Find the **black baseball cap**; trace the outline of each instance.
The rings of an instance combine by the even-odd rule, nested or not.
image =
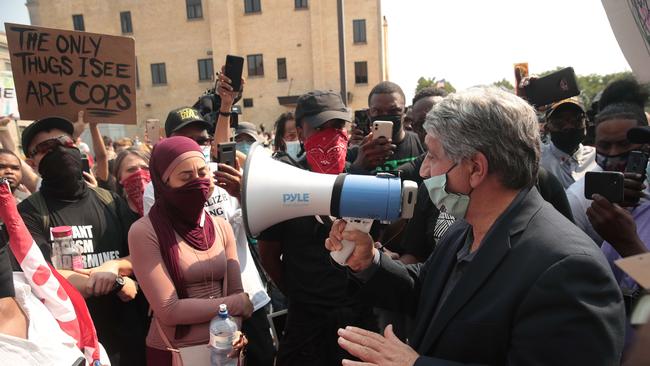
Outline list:
[[[207,130],[211,129],[211,124],[204,119],[196,109],[189,107],[182,107],[170,111],[165,122],[165,132],[167,137],[169,137],[175,132],[191,124],[195,124]]]
[[[332,91],[313,90],[303,95],[298,98],[295,114],[296,121],[304,121],[309,124],[312,128],[318,128],[326,122],[330,120],[339,119],[346,121],[351,122],[351,114],[350,109],[345,106],[339,93]]]
[[[74,126],[72,122],[62,117],[47,117],[36,121],[35,121],[24,129],[21,138],[22,149],[25,156],[28,156],[28,149],[29,145],[33,139],[39,132],[48,131],[55,128],[63,131],[71,137],[73,136],[74,130]]]

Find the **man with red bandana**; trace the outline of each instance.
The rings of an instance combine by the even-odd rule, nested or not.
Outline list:
[[[274,281],[288,298],[288,318],[280,344],[277,359],[277,366],[296,365],[340,365],[343,358],[349,357],[337,344],[336,328],[354,324],[365,329],[375,329],[376,323],[371,308],[362,305],[357,288],[348,285],[346,272],[331,265],[330,255],[322,246],[331,225],[331,218],[310,216],[285,221],[266,230],[257,238],[263,265]],[[343,103],[339,94],[332,91],[320,91],[316,90],[301,96],[298,100],[295,114],[297,130],[305,147],[305,156],[296,163],[291,159],[281,157],[280,161],[317,173],[338,174],[344,172],[348,138],[344,123],[351,121],[351,112]]]

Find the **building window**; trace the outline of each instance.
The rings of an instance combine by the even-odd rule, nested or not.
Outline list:
[[[130,11],[120,12],[120,14],[121,30],[123,34],[129,34],[133,33],[131,14]]]
[[[156,63],[151,65],[152,81],[153,85],[162,85],[167,83],[166,74],[165,63]]]
[[[79,14],[77,14],[72,16],[74,30],[79,31],[85,31],[85,28],[83,15]]]
[[[277,70],[278,80],[286,80],[287,78],[287,71],[286,58],[278,58],[277,61]]]
[[[201,0],[186,0],[186,4],[187,16],[188,19],[199,19],[203,17],[202,12],[202,7]]]
[[[253,99],[251,98],[244,98],[243,101],[243,105],[246,109],[247,108],[253,107]]]
[[[210,59],[199,59],[198,62],[199,80],[202,81],[206,81],[213,80],[214,71],[213,70],[213,61],[210,57]]]
[[[244,0],[245,9],[245,13],[257,13],[261,12],[261,0]]]
[[[354,63],[355,69],[355,83],[358,84],[367,84],[368,82],[368,77],[367,62],[363,61],[364,62],[356,62]]]
[[[263,60],[263,56],[260,54],[256,54],[254,55],[248,55],[247,58],[248,72],[248,76],[264,76]]]
[[[308,9],[308,0],[295,0],[295,9]]]
[[[353,20],[353,37],[354,43],[366,43],[366,23],[365,19],[359,19],[357,20]]]

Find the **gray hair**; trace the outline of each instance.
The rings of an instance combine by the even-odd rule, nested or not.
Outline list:
[[[437,103],[427,115],[424,128],[430,134],[438,138],[446,155],[453,161],[457,163],[464,159],[470,158],[480,151],[486,156],[488,163],[488,172],[497,174],[504,186],[514,189],[530,187],[536,183],[540,156],[539,135],[537,118],[534,109],[521,98],[494,87],[479,87],[452,94]]]

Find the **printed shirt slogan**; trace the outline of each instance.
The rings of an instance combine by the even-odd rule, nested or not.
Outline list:
[[[74,122],[78,111],[86,110],[85,119],[91,122],[136,124],[135,89],[135,59],[134,42],[131,38],[62,30],[6,23],[5,25],[20,113],[22,119],[37,119],[49,116],[62,116]]]
[[[72,237],[75,245],[82,249],[82,256],[83,268],[93,268],[102,265],[103,263],[111,260],[120,258],[121,256],[119,250],[99,252],[95,252],[95,247],[93,231],[93,225],[79,225],[77,226],[71,226],[72,230]],[[49,240],[53,240],[52,235]]]

